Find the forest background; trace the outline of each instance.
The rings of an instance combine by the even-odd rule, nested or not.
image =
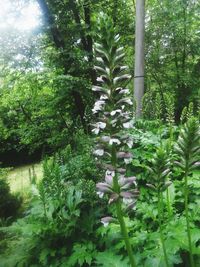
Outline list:
[[[35,1],[19,0],[10,2],[5,25],[0,24],[0,157],[1,167],[10,167],[42,161],[43,177],[39,182],[34,168],[29,169],[30,190],[25,194],[19,191],[17,195],[11,194],[6,178],[9,169],[0,169],[1,178],[0,215],[0,267],[26,266],[35,267],[97,266],[112,267],[129,266],[125,245],[121,238],[119,225],[115,222],[104,228],[99,219],[107,214],[114,214],[114,208],[107,205],[106,199],[100,200],[96,193],[96,183],[102,181],[103,173],[96,164],[93,156],[94,142],[92,127],[96,116],[91,112],[98,95],[92,91],[92,86],[97,84],[97,73],[93,67],[97,63],[94,44],[99,39],[99,29],[100,17],[108,17],[112,19],[115,33],[120,35],[119,45],[124,48],[125,56],[123,64],[128,65],[131,76],[127,86],[132,95],[133,105],[131,109],[135,111],[134,96],[135,15],[136,9],[134,0],[92,0],[39,0]],[[187,127],[191,126],[190,119],[194,117],[199,125],[200,98],[200,2],[195,0],[145,0],[145,89],[142,118],[134,123],[134,128],[128,131],[133,138],[133,160],[127,166],[127,174],[137,176],[137,182],[140,193],[137,206],[125,218],[136,260],[137,266],[154,267],[172,266],[181,267],[191,267],[190,256],[194,257],[196,266],[200,265],[199,197],[200,193],[199,170],[189,173],[189,188],[193,193],[185,203],[189,201],[191,236],[194,246],[192,250],[187,241],[184,198],[188,189],[184,191],[183,171],[173,164],[177,156],[174,147],[183,124],[189,122]],[[163,199],[164,207],[162,220],[168,259],[168,266],[160,237],[159,214],[157,207],[158,198],[155,193],[150,193],[146,185],[149,181],[149,167],[153,166],[152,159],[160,154],[171,162],[170,178],[173,182]],[[31,29],[16,23],[14,18],[29,16],[26,6],[30,6],[36,15],[37,25]],[[159,146],[168,143],[161,153]],[[188,140],[196,140],[195,136],[189,135]]]
[[[41,24],[32,31],[28,32],[10,27],[1,28],[1,68],[0,123],[1,161],[11,160],[12,156],[21,151],[21,155],[36,151],[40,154],[47,152],[53,152],[71,142],[76,131],[83,129],[85,133],[90,132],[91,110],[95,97],[91,90],[91,85],[95,83],[96,74],[93,68],[93,43],[96,36],[98,15],[104,12],[112,17],[118,33],[121,37],[121,43],[126,49],[126,61],[134,78],[134,50],[135,6],[133,1],[47,1],[38,1],[41,14]],[[164,93],[170,94],[174,101],[176,122],[180,120],[182,110],[192,102],[196,111],[199,99],[199,68],[200,64],[199,27],[199,1],[153,1],[149,0],[146,4],[145,39],[145,85],[146,95],[144,116],[150,119],[154,119],[156,115],[156,108],[155,101],[161,99],[163,108],[160,115],[165,120],[165,106]],[[11,13],[20,15],[22,7],[28,1],[16,1],[12,6]],[[132,82],[129,87],[133,88]]]

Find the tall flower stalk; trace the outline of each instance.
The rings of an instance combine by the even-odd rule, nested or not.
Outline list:
[[[179,135],[179,136],[175,149],[179,157],[177,162],[176,163],[181,170],[183,171],[184,177],[184,195],[185,211],[187,230],[188,241],[190,257],[190,263],[191,267],[195,267],[193,256],[192,242],[191,237],[190,224],[189,207],[188,209],[189,200],[188,202],[189,195],[188,178],[192,171],[200,165],[200,130],[199,123],[196,119],[192,118],[187,121],[187,122],[184,126]]]
[[[96,60],[97,64],[95,69],[99,75],[97,79],[98,85],[93,86],[93,90],[99,94],[99,98],[94,105],[93,112],[97,118],[97,122],[93,124],[93,133],[97,134],[96,145],[94,152],[95,156],[100,160],[102,168],[105,169],[105,178],[104,182],[98,183],[97,186],[98,193],[100,197],[107,195],[109,204],[115,205],[116,214],[116,218],[110,217],[102,218],[102,222],[105,224],[117,219],[120,225],[122,235],[125,243],[131,266],[135,267],[136,265],[124,217],[126,211],[134,207],[138,193],[136,186],[136,177],[126,177],[126,171],[125,164],[129,163],[132,159],[132,155],[127,149],[132,147],[133,142],[131,138],[127,133],[127,129],[132,127],[132,115],[133,104],[129,95],[129,90],[124,85],[128,83],[131,77],[127,72],[128,67],[121,64],[125,55],[123,51],[123,47],[119,47],[119,43],[120,39],[119,35],[115,35],[112,21],[107,18],[101,21],[101,33],[99,37],[100,42],[95,44]]]
[[[168,153],[170,154],[173,147],[174,138],[174,134],[173,129],[175,121],[175,99],[173,94],[165,93],[163,94],[163,98],[165,106],[165,110],[166,122],[168,126],[169,130],[169,142]],[[168,212],[169,216],[169,218],[171,218],[173,214],[173,210],[171,202],[170,195],[169,186],[166,191],[167,205]]]
[[[170,169],[170,160],[168,156],[167,151],[164,147],[161,147],[157,149],[155,156],[151,163],[152,163],[152,167],[148,168],[151,175],[151,183],[148,183],[147,186],[156,192],[158,200],[157,206],[158,208],[158,220],[160,236],[164,257],[166,267],[170,267],[169,262],[167,254],[166,249],[164,238],[163,227],[164,216],[163,197],[163,193],[171,184],[171,183],[168,179],[169,176],[171,172]]]

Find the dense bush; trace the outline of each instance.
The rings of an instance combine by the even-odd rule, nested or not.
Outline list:
[[[9,218],[11,219],[16,217],[19,211],[19,209],[21,205],[21,198],[11,194],[9,185],[7,181],[6,180],[6,171],[4,170],[0,170],[0,218],[1,220],[5,220]]]

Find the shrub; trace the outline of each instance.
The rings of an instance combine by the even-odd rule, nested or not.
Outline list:
[[[1,170],[0,175],[1,175],[0,180],[0,219],[4,220],[10,218],[10,217],[14,218],[18,215],[19,209],[21,205],[21,199],[18,197],[12,194],[11,195],[10,188],[7,181],[6,180],[6,174],[4,170]]]

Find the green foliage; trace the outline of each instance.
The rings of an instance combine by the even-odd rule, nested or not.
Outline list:
[[[189,175],[191,171],[198,167],[199,163],[200,143],[200,132],[199,125],[198,121],[194,118],[191,118],[184,126],[180,133],[175,149],[179,156],[179,160],[175,163],[184,171],[187,171]]]
[[[33,185],[33,196],[26,216],[10,226],[6,228],[2,228],[1,232],[4,236],[6,247],[4,253],[1,257],[1,261],[4,265],[10,267],[16,264],[20,266],[82,266],[89,265],[94,261],[96,249],[94,232],[98,225],[97,214],[101,213],[102,208],[95,204],[97,200],[95,189],[95,184],[92,180],[94,174],[97,180],[98,175],[90,154],[89,144],[80,140],[80,145],[82,142],[82,147],[81,154],[75,154],[69,146],[48,160],[44,160],[44,176],[39,185]],[[11,253],[13,257],[6,257]]]
[[[128,267],[129,265],[127,259],[123,259],[122,256],[116,255],[112,252],[108,251],[106,252],[99,252],[96,257],[96,262],[97,266],[108,267]]]
[[[16,195],[11,194],[9,185],[6,179],[7,170],[5,169],[0,169],[0,218],[2,221],[3,224],[3,220],[12,220],[18,215],[22,200],[19,196],[14,196]]]
[[[74,245],[73,249],[72,254],[69,258],[69,259],[66,264],[70,267],[77,266],[83,266],[88,265],[86,266],[91,266],[91,264],[96,254],[95,247],[91,242],[87,242],[89,243],[81,244],[79,243]]]
[[[197,103],[198,99],[199,83],[199,77],[198,73],[199,61],[198,33],[199,23],[197,18],[199,15],[199,5],[198,1],[191,1],[173,0],[175,1],[165,0],[160,3],[154,0],[149,0],[146,6],[146,11],[148,14],[148,20],[146,23],[145,33],[146,39],[146,65],[148,77],[146,82],[151,86],[151,90],[155,88],[162,93],[167,91],[175,95],[175,106],[176,120],[180,119],[181,112],[184,107],[188,105],[190,101]]]
[[[165,118],[166,122],[170,125],[174,124],[175,120],[175,100],[173,94],[165,93],[163,95],[165,106],[166,113]]]
[[[5,178],[7,172],[0,168],[0,263],[2,267],[26,266],[35,267],[72,267],[129,266],[125,245],[122,239],[119,224],[111,223],[106,228],[99,224],[103,214],[115,214],[115,210],[107,204],[107,198],[103,200],[98,199],[95,186],[102,176],[102,172],[96,167],[91,155],[92,145],[90,134],[91,108],[94,98],[90,85],[96,81],[96,73],[93,69],[94,53],[93,37],[100,33],[97,26],[100,12],[105,17],[109,16],[113,19],[116,30],[121,36],[119,42],[125,49],[126,55],[124,59],[133,77],[133,56],[134,52],[133,41],[135,8],[134,1],[125,0],[85,1],[43,0],[38,2],[47,4],[46,14],[41,7],[41,12],[45,22],[39,31],[29,35],[8,29],[0,29],[0,153],[3,162],[6,152],[23,150],[50,152],[53,156],[43,161],[44,176],[41,182],[32,186],[32,194],[21,219],[10,225],[18,214],[21,199],[11,194]],[[199,118],[200,114],[199,95],[200,82],[199,69],[200,64],[199,27],[199,1],[165,0],[148,0],[146,4],[145,46],[146,60],[146,74],[145,81],[147,90],[143,100],[143,110],[144,120],[136,121],[134,129],[129,130],[129,135],[134,138],[133,159],[127,166],[126,175],[136,175],[140,195],[136,205],[129,213],[129,217],[124,217],[137,265],[147,267],[164,267],[165,263],[159,229],[157,202],[158,198],[156,194],[158,190],[162,193],[162,228],[166,252],[170,266],[193,266],[189,262],[189,251],[194,259],[196,266],[200,266],[200,239],[199,220],[200,216],[199,145]],[[16,6],[18,13],[26,1],[12,1],[12,8],[14,13]],[[114,34],[109,24],[110,33],[103,27],[104,42]],[[169,138],[169,148],[158,147]],[[173,183],[165,192],[168,175]],[[186,123],[181,131],[176,123],[180,120],[181,124]],[[151,184],[157,191],[149,190],[147,183]],[[190,233],[191,245],[188,241],[188,228]],[[108,55],[106,50],[103,57],[106,61]],[[171,214],[167,208],[170,200]],[[34,183],[34,174],[29,177]],[[175,150],[170,150],[174,142]],[[191,117],[198,116],[196,120]]]
[[[152,161],[152,167],[148,167],[148,169],[150,173],[150,182],[148,185],[150,188],[159,192],[165,191],[170,184],[171,184],[167,179],[170,173],[170,161],[168,151],[166,151],[166,149],[162,147],[160,147],[156,152],[156,153]]]
[[[155,103],[155,120],[156,118],[159,122],[161,120],[162,116],[163,111],[162,113],[163,108],[162,101],[160,93],[158,93],[156,94]]]
[[[188,120],[194,116],[194,107],[193,102],[190,102],[188,106],[187,108],[187,106],[183,108],[180,119],[180,121],[182,124],[186,122],[188,121],[186,120]]]

